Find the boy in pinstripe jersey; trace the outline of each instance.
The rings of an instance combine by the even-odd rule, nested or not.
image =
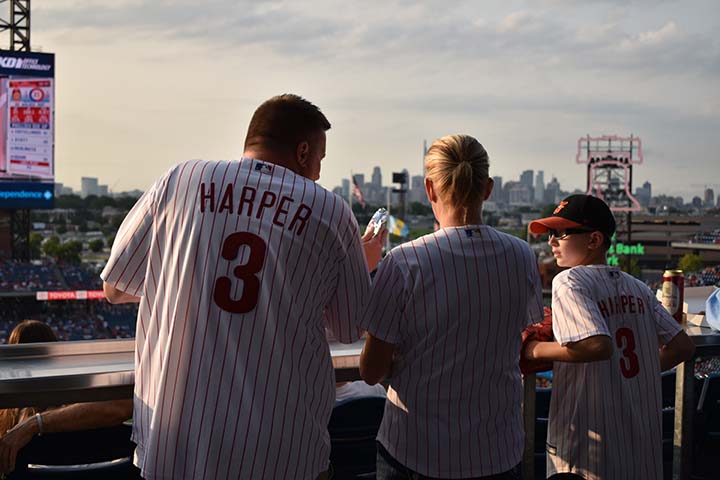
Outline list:
[[[547,444],[547,478],[620,479],[662,479],[660,372],[692,357],[694,350],[693,343],[642,282],[616,268],[606,265],[606,254],[616,225],[609,207],[601,199],[586,195],[572,195],[561,202],[550,217],[531,222],[530,229],[534,234],[550,233],[549,243],[560,267],[571,267],[554,277],[552,304],[554,342],[529,341],[524,354],[528,360],[554,361],[554,378]]]

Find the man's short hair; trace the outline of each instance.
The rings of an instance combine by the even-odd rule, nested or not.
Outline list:
[[[294,151],[300,142],[310,140],[312,136],[330,129],[331,125],[319,108],[310,102],[295,94],[283,94],[271,98],[259,106],[251,119],[245,141],[245,149],[253,147],[260,147],[272,150],[279,150]]]

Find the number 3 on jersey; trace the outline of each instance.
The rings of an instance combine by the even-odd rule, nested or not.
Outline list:
[[[618,329],[616,332],[616,344],[622,355],[619,361],[621,372],[624,377],[629,379],[634,377],[638,374],[640,369],[638,355],[635,353],[636,345],[634,333],[631,329],[623,327]]]
[[[237,300],[233,298],[233,283],[231,278],[223,276],[216,279],[213,298],[217,305],[228,312],[237,314],[250,312],[256,307],[260,288],[260,281],[257,275],[263,267],[267,248],[265,241],[258,236],[249,232],[237,232],[230,235],[224,240],[221,253],[223,258],[229,261],[237,259],[241,247],[246,245],[249,249],[249,255],[247,263],[238,265],[232,270],[234,277],[242,282],[242,296]]]

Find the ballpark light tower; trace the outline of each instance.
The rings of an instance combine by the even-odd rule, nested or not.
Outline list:
[[[8,30],[10,35],[8,46],[10,51],[19,51],[30,52],[30,0],[0,0],[0,35]],[[0,222],[4,219],[9,220],[10,228],[10,241],[13,258],[27,262],[30,258],[30,211],[26,209],[0,211]]]
[[[632,212],[641,210],[640,202],[632,195],[632,166],[642,164],[643,160],[642,146],[640,138],[632,135],[628,137],[620,137],[616,135],[606,135],[598,137],[592,137],[588,135],[578,140],[577,147],[576,164],[587,164],[587,194],[596,196],[604,200],[620,221],[618,213],[624,213],[624,222],[619,222],[618,228],[624,223],[628,243],[631,243],[631,220]]]
[[[9,6],[9,16],[7,20],[1,12],[0,14],[0,33],[10,31],[10,38],[9,49],[15,51],[31,51],[30,42],[30,0],[0,0],[0,12],[4,11],[6,6]]]

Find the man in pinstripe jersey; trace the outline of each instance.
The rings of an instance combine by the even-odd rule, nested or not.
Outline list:
[[[555,342],[530,341],[526,347],[525,356],[528,360],[555,361],[547,443],[547,477],[552,478],[580,478],[589,480],[662,479],[660,372],[692,357],[694,345],[674,319],[668,314],[645,284],[616,268],[607,265],[606,256],[615,227],[615,221],[609,208],[601,199],[586,195],[572,195],[561,202],[552,216],[531,222],[529,229],[535,234],[550,233],[549,243],[560,267],[571,267],[553,279],[552,313]]]
[[[146,479],[282,478],[314,479],[326,475],[329,456],[327,425],[334,400],[334,375],[324,328],[328,328],[340,342],[348,343],[359,339],[357,315],[369,291],[369,271],[378,263],[385,233],[361,239],[356,221],[346,201],[317,185],[330,123],[315,105],[295,95],[281,95],[264,102],[255,112],[248,128],[243,158],[237,162],[193,161],[175,166],[144,194],[122,223],[102,277],[107,298],[114,303],[140,301],[136,342],[136,364],[133,439],[137,445],[136,463]]]

